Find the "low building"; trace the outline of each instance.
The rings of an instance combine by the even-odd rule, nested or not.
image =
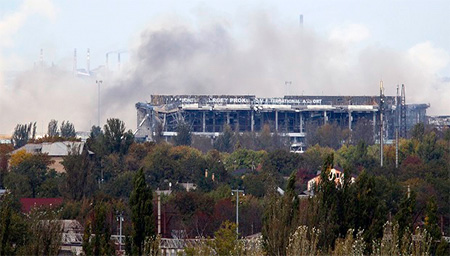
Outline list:
[[[29,143],[18,149],[17,149],[10,153],[13,154],[24,149],[27,153],[36,154],[40,153],[47,154],[53,162],[49,165],[49,169],[53,169],[59,173],[65,172],[64,166],[62,164],[64,157],[69,155],[69,153],[74,152],[81,154],[83,151],[86,143],[82,142],[64,141],[62,142],[47,142],[36,144]],[[93,153],[89,151],[90,155]]]
[[[83,253],[82,247],[83,237],[83,231],[84,233],[83,226],[76,220],[61,220],[62,232],[62,242],[60,250],[58,255],[82,255]]]

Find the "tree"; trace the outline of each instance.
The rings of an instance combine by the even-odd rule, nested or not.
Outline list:
[[[183,122],[178,124],[176,130],[177,134],[174,139],[175,145],[178,146],[184,145],[189,146],[191,145],[192,141],[192,136],[191,129],[189,125],[189,124]]]
[[[68,121],[67,122],[63,121],[60,128],[61,133],[61,137],[66,138],[74,138],[76,135],[75,129],[73,124]]]
[[[107,205],[103,202],[94,202],[94,208],[88,221],[85,226],[85,229],[83,237],[83,250],[86,255],[114,255],[114,250],[111,239],[111,235],[110,224],[107,219],[108,210],[107,209]]]
[[[11,143],[13,144],[16,149],[21,147],[25,145],[30,139],[35,139],[36,129],[36,122],[34,123],[27,124],[21,125],[23,124],[18,124],[15,128],[13,135],[11,139]]]
[[[217,255],[221,256],[234,255],[242,255],[242,249],[239,242],[236,238],[236,224],[227,220],[223,222],[219,230],[214,233],[214,241],[212,242],[212,246]]]
[[[135,176],[133,181],[134,187],[130,196],[130,200],[129,204],[131,209],[132,233],[132,252],[127,252],[128,254],[139,255],[147,255],[151,250],[146,246],[156,239],[156,236],[154,228],[153,213],[153,197],[151,189],[146,184],[144,173],[142,167]]]
[[[9,194],[4,195],[0,201],[0,255],[15,255],[26,245],[28,236],[28,227],[24,220],[22,216],[14,206],[15,200],[12,195],[8,193]]]
[[[442,235],[440,228],[438,224],[437,207],[436,201],[435,197],[432,197],[427,203],[426,209],[425,220],[424,226],[426,230],[431,237],[433,242],[442,240],[441,239]],[[431,250],[434,252],[436,249],[436,245],[434,242],[431,247]]]
[[[422,140],[425,134],[425,127],[424,123],[418,123],[412,128],[411,133],[411,138],[415,139],[419,141],[423,141]]]
[[[415,204],[416,206],[415,193],[413,192],[409,192],[408,190],[408,192],[401,201],[399,206],[399,210],[395,216],[395,220],[396,222],[399,226],[399,231],[398,229],[400,239],[402,238],[405,232],[411,232],[413,228],[414,216]]]
[[[34,198],[38,195],[40,186],[46,179],[47,169],[48,165],[52,162],[48,156],[44,154],[35,154],[37,155],[32,155],[28,157],[18,164],[19,165],[11,167],[11,172],[22,176],[26,181],[31,191],[31,195],[28,195]]]
[[[220,134],[214,143],[214,148],[219,151],[231,153],[233,151],[234,143],[234,134],[230,126],[225,124],[223,132],[221,135]]]
[[[370,145],[374,144],[374,135],[373,124],[368,119],[364,118],[362,118],[357,121],[355,126],[352,131],[351,136],[352,134],[352,144],[356,145],[357,144],[361,142],[363,142],[366,144]]]
[[[119,153],[123,155],[127,153],[130,146],[134,142],[134,137],[131,130],[125,132],[125,126],[124,122],[120,120],[115,118],[107,119],[107,123],[104,127],[104,132],[105,146],[109,153]]]
[[[57,137],[59,136],[58,125],[58,121],[57,121],[53,119],[49,122],[48,126],[48,130],[47,135],[50,137]]]
[[[34,209],[28,216],[28,221],[30,225],[30,233],[33,234],[30,238],[27,245],[23,250],[23,252],[29,255],[58,255],[62,240],[61,239],[63,229],[61,221],[57,219],[57,212],[52,210],[42,210]]]
[[[65,186],[65,192],[67,197],[73,200],[80,200],[91,192],[93,185],[93,168],[92,163],[89,158],[89,154],[86,148],[84,148],[80,155],[78,148],[74,148],[64,159],[62,163],[66,172],[65,181],[64,188]]]
[[[280,198],[273,189],[269,198],[263,218],[263,225],[262,229],[263,241],[263,245],[266,251],[270,255],[286,255],[286,252],[290,237],[297,227],[299,210],[299,200],[295,190],[296,173],[294,171],[290,177],[284,195]]]

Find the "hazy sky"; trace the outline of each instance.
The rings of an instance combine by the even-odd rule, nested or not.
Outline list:
[[[307,79],[299,78],[287,71],[267,77],[266,81],[283,85],[285,80],[293,80],[293,86],[292,93],[310,92],[310,94],[330,91],[326,88],[308,89],[332,82],[334,87],[345,87],[345,83],[351,83],[348,77],[353,75],[349,69],[367,79],[357,78],[358,83],[373,83],[364,87],[373,89],[355,92],[373,95],[377,93],[377,84],[381,78],[390,86],[387,92],[392,95],[395,91],[394,84],[412,84],[408,94],[410,101],[431,103],[430,114],[450,114],[450,104],[444,99],[450,97],[450,3],[444,0],[440,1],[258,1],[127,1],[97,0],[93,1],[39,0],[20,1],[0,0],[0,98],[1,134],[10,132],[16,123],[35,121],[45,123],[53,117],[39,115],[38,120],[29,120],[38,113],[27,115],[27,109],[8,108],[4,102],[17,96],[17,103],[41,100],[35,94],[22,97],[24,91],[30,91],[27,86],[30,75],[23,76],[39,61],[40,48],[44,50],[44,60],[47,65],[53,64],[62,70],[71,71],[73,64],[73,50],[77,47],[78,57],[78,68],[84,68],[86,50],[90,47],[91,69],[105,64],[105,54],[111,51],[126,50],[122,57],[125,66],[129,64],[128,74],[122,75],[108,93],[111,100],[116,89],[126,91],[125,83],[130,81],[129,75],[140,76],[146,68],[155,68],[154,64],[142,63],[138,53],[145,53],[145,49],[156,49],[153,32],[170,32],[170,40],[177,41],[181,37],[172,29],[182,27],[195,42],[191,47],[204,46],[210,37],[226,42],[225,47],[242,55],[258,59],[259,55],[243,47],[252,48],[264,52],[267,47],[272,54],[289,55],[276,47],[291,49],[290,42],[266,43],[257,41],[298,40],[294,35],[299,27],[299,14],[304,16],[304,28],[308,34],[301,40],[307,40],[304,48],[316,51],[309,57],[326,60],[315,64],[333,66],[324,69],[324,76],[338,77],[320,81],[322,77],[316,74]],[[94,115],[72,114],[78,108],[71,108],[69,117],[84,130],[96,122]],[[144,102],[152,92],[164,93],[160,88],[145,91],[114,107],[118,109],[124,105],[131,106],[127,111],[133,111],[134,104],[139,95]],[[213,73],[220,67],[219,63],[210,63],[195,55],[196,63],[203,68],[188,70],[194,74],[208,66],[214,66]],[[165,93],[214,93],[198,85],[195,90],[176,88]],[[80,105],[90,109],[95,101],[95,95],[91,95],[84,100],[80,99]],[[130,117],[117,114],[127,121],[134,122],[128,126],[134,128],[135,113],[131,112]],[[264,93],[249,91],[244,92],[264,96],[277,92],[281,96],[284,90]],[[226,60],[241,63],[242,59],[227,54]],[[46,84],[40,91],[49,92],[53,98],[59,95],[50,93],[52,87]],[[258,82],[244,76],[232,82]],[[164,77],[177,75],[165,69],[159,71]],[[62,76],[47,78],[53,82],[64,83]],[[191,60],[180,61],[177,55],[177,65],[192,65]],[[116,65],[118,56],[111,56],[110,66]],[[267,56],[264,60],[283,62],[276,57]],[[146,76],[142,76],[139,80],[144,89]],[[395,76],[403,65],[406,69],[401,75]],[[255,69],[250,74],[257,77],[259,69]],[[63,113],[54,113],[55,117],[68,116]],[[214,54],[210,53],[202,58],[213,58]],[[305,53],[298,53],[299,59],[304,59]],[[212,33],[211,26],[221,27]],[[295,65],[293,60],[283,66]],[[309,68],[306,62],[299,66]],[[426,93],[421,93],[421,88],[426,88]],[[25,116],[15,120],[13,116]],[[40,110],[47,113],[55,110]],[[268,30],[261,33],[265,25]],[[373,68],[368,64],[373,60]],[[348,89],[344,94],[355,90]],[[184,82],[186,78],[175,82]],[[90,90],[87,85],[83,90]],[[361,65],[366,67],[357,70]]]

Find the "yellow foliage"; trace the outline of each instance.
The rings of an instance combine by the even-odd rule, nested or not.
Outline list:
[[[10,164],[10,168],[15,167],[16,167],[21,163],[26,160],[32,157],[32,155],[31,153],[27,153],[25,149],[18,151],[12,155],[11,156],[9,164]]]

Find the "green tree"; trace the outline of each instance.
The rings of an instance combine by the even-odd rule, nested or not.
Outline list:
[[[22,216],[14,206],[15,200],[11,194],[6,194],[1,198],[0,203],[0,255],[15,255],[27,244],[28,232],[28,226],[24,220]]]
[[[183,122],[178,124],[176,130],[177,134],[174,139],[175,145],[178,146],[183,145],[190,146],[192,142],[192,137],[191,128],[189,124]]]
[[[62,163],[66,172],[65,177],[64,190],[65,196],[73,200],[80,200],[84,197],[88,195],[92,192],[94,186],[93,169],[92,163],[87,149],[85,147],[80,154],[78,149],[75,148],[72,152],[69,152],[69,155],[65,157]]]
[[[15,127],[14,132],[11,139],[11,143],[13,144],[16,149],[21,147],[25,145],[30,139],[35,139],[36,129],[36,121],[35,123],[25,124],[24,125],[20,124],[19,124]]]
[[[296,175],[294,171],[289,178],[285,193],[282,197],[278,196],[275,191],[271,191],[266,207],[263,218],[263,225],[262,229],[263,241],[263,245],[266,251],[270,255],[286,255],[286,251],[289,242],[289,238],[295,230],[298,224],[299,204],[299,200],[295,190],[295,183]]]
[[[53,119],[49,122],[48,126],[48,130],[47,135],[50,137],[57,137],[59,136],[58,125],[58,121],[57,121]]]
[[[57,219],[57,212],[52,210],[44,210],[34,209],[28,216],[28,221],[30,225],[29,232],[34,235],[30,236],[28,243],[21,252],[30,255],[58,255],[62,240],[61,239],[63,228],[61,224],[61,221]]]
[[[67,122],[63,121],[60,128],[61,133],[61,137],[66,138],[74,138],[76,135],[75,129],[73,124],[68,121]]]
[[[221,135],[220,134],[214,143],[214,148],[219,151],[231,153],[233,151],[234,147],[234,134],[230,126],[225,124],[223,132]]]
[[[31,190],[31,194],[30,196],[34,198],[38,195],[41,184],[46,180],[47,168],[51,161],[47,155],[43,154],[35,154],[37,155],[32,155],[21,162],[18,165],[11,168],[11,172],[21,175],[26,178],[28,185]]]
[[[126,131],[124,122],[120,120],[115,118],[107,119],[107,123],[104,127],[104,142],[107,149],[109,153],[119,153],[123,155],[127,153],[130,146],[133,142],[134,138],[133,134],[131,130]]]
[[[401,201],[399,206],[399,210],[395,216],[395,220],[396,222],[399,226],[399,238],[401,239],[405,233],[406,232],[411,232],[413,229],[414,215],[416,202],[415,197],[416,197],[414,192],[409,192],[408,190],[408,192]]]
[[[425,217],[425,221],[424,226],[429,235],[431,236],[433,243],[431,247],[432,252],[435,252],[436,248],[436,244],[433,242],[438,241],[442,240],[441,239],[442,235],[439,225],[438,226],[437,205],[436,200],[434,196],[427,202]]]
[[[220,229],[214,233],[214,241],[212,242],[212,246],[217,255],[222,256],[242,255],[242,249],[239,242],[236,238],[236,224],[227,220],[222,223]]]
[[[145,180],[143,169],[141,168],[134,177],[134,187],[130,196],[130,200],[129,204],[131,209],[132,233],[132,252],[126,252],[135,255],[147,255],[151,250],[145,245],[151,244],[156,238],[154,227],[153,214],[153,203],[152,201],[153,197],[151,189],[148,186]]]
[[[86,255],[114,255],[114,250],[113,245],[111,239],[111,235],[110,224],[107,219],[108,210],[106,203],[102,202],[94,202],[94,208],[92,213],[90,217],[85,226],[83,238],[83,250]]]
[[[422,140],[425,134],[425,127],[424,123],[418,123],[412,128],[411,133],[411,138],[415,139],[419,141],[423,141]]]

